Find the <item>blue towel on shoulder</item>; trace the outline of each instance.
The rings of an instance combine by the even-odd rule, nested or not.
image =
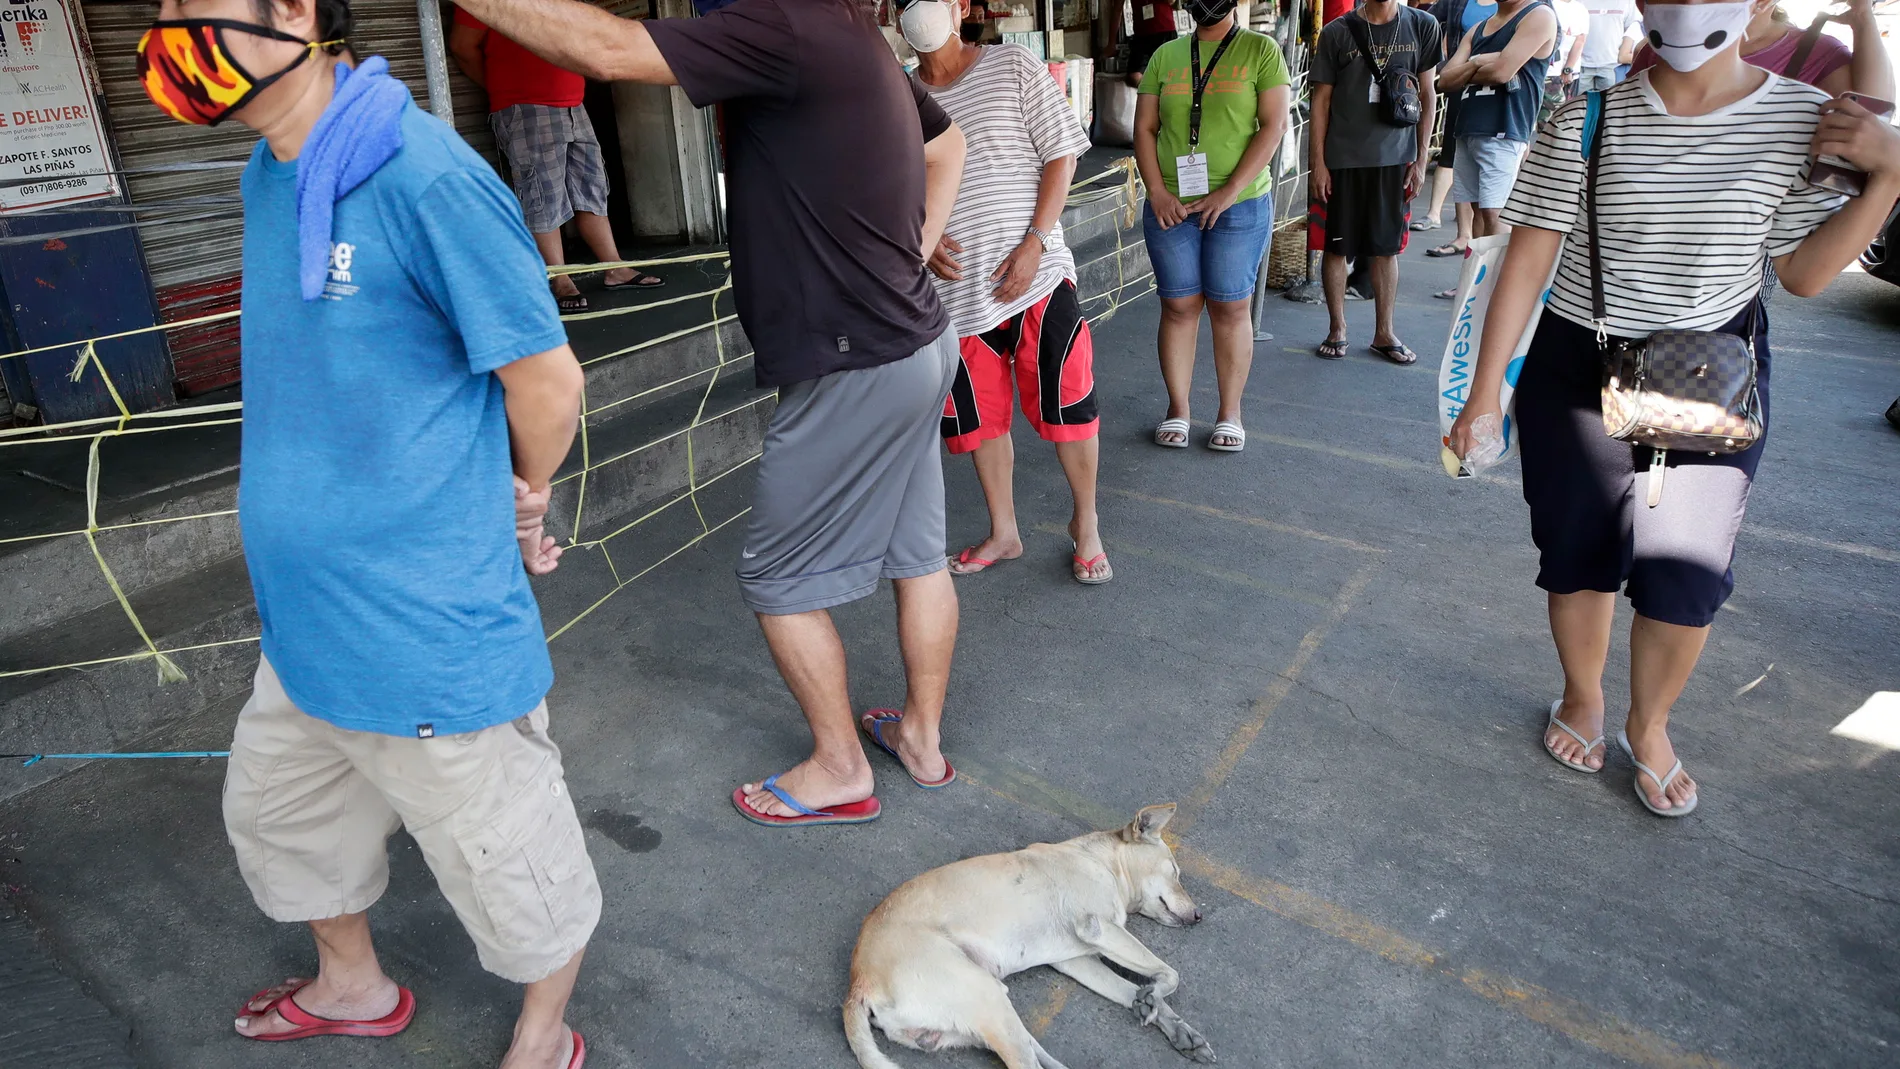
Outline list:
[[[411,98],[407,87],[388,73],[387,59],[374,55],[354,69],[342,64],[336,65],[334,97],[309,134],[299,156],[297,182],[301,295],[305,302],[317,300],[324,290],[331,244],[334,204],[368,179],[403,147],[400,119]]]

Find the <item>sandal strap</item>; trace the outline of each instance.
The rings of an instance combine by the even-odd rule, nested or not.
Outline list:
[[[898,756],[894,747],[887,741],[882,738],[881,729],[884,723],[900,723],[901,717],[886,717],[867,714],[862,720],[869,724],[872,736],[877,745],[893,756]]]
[[[1173,432],[1186,432],[1190,427],[1190,420],[1183,418],[1165,418],[1156,425],[1156,433]]]
[[[271,1002],[264,1010],[253,1016],[264,1016],[274,1011],[287,1023],[298,1028],[316,1027],[337,1022],[311,1014],[294,1001],[294,995],[306,985],[300,985]]]
[[[1674,779],[1682,773],[1683,769],[1682,762],[1678,759],[1671,768],[1667,775],[1659,777],[1653,770],[1640,761],[1635,759],[1632,754],[1631,760],[1640,772],[1649,776],[1657,785],[1658,793],[1665,792]]]
[[[1219,421],[1214,425],[1213,434],[1218,435],[1225,435],[1244,439],[1246,433],[1244,427],[1237,423],[1230,421]]]
[[[1557,715],[1557,709],[1561,707],[1560,702],[1558,706],[1554,706],[1549,717],[1549,725],[1560,729],[1584,746],[1584,756],[1588,756],[1589,752],[1593,749],[1604,744],[1604,738],[1601,734],[1593,740],[1587,739],[1579,732],[1563,721]]]
[[[1683,765],[1680,759],[1677,759],[1666,775],[1658,776],[1654,770],[1635,757],[1634,751],[1626,732],[1620,732],[1619,737],[1619,744],[1640,774],[1647,775],[1657,786],[1658,792],[1666,792],[1668,787],[1683,771]]]
[[[811,809],[799,802],[783,789],[777,786],[778,775],[776,774],[767,778],[761,786],[781,802],[802,816],[829,817],[831,813]]]

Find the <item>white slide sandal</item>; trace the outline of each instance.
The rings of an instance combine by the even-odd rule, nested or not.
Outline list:
[[[1584,746],[1584,754],[1586,758],[1591,751],[1604,744],[1604,738],[1601,734],[1591,741],[1557,717],[1562,705],[1562,698],[1551,702],[1548,722],[1544,742],[1544,747],[1549,755],[1560,764],[1575,771],[1587,774],[1598,774],[1602,769],[1580,762],[1574,762],[1564,758],[1551,746],[1548,736],[1549,727],[1557,727]]]
[[[1230,421],[1221,421],[1216,423],[1207,444],[1207,448],[1217,451],[1230,452],[1241,452],[1245,447],[1246,432],[1240,424]],[[1215,439],[1224,437],[1235,439],[1235,444],[1228,445],[1218,444]]]
[[[1154,432],[1154,443],[1165,448],[1186,448],[1188,444],[1188,436],[1190,429],[1190,420],[1183,418],[1166,418],[1157,425]],[[1165,440],[1163,435],[1175,434],[1181,436],[1179,441]]]
[[[1619,744],[1641,775],[1646,775],[1657,784],[1659,791],[1664,791],[1683,771],[1682,763],[1678,759],[1666,775],[1659,777],[1652,769],[1635,759],[1626,731],[1619,731]],[[1678,818],[1686,816],[1695,810],[1699,802],[1699,793],[1690,796],[1682,805],[1667,809],[1657,807],[1651,803],[1639,780],[1632,780],[1633,788],[1641,804],[1654,815],[1666,818]]]

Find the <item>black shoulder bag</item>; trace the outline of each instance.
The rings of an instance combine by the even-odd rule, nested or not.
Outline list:
[[[1780,74],[1789,79],[1799,81],[1799,74],[1823,33],[1826,24],[1832,17],[1823,13],[1818,15],[1803,33],[1792,56]]]
[[[1422,105],[1419,94],[1419,81],[1415,72],[1378,62],[1373,57],[1369,25],[1356,11],[1344,17],[1350,32],[1373,73],[1373,84],[1379,87],[1380,97],[1378,111],[1379,117],[1388,124],[1399,127],[1416,126],[1422,119]],[[1404,24],[1407,9],[1400,6],[1394,21],[1396,33],[1410,32]]]
[[[1589,237],[1593,309],[1602,364],[1601,415],[1608,436],[1653,449],[1646,502],[1652,509],[1660,503],[1668,449],[1694,449],[1713,455],[1743,452],[1758,442],[1764,430],[1756,380],[1755,335],[1759,321],[1760,297],[1755,297],[1744,330],[1747,338],[1719,331],[1669,329],[1655,332],[1640,340],[1609,340],[1605,327],[1607,319],[1595,192],[1603,149],[1604,105],[1602,92],[1592,92],[1587,105],[1585,137],[1587,152],[1585,207]]]

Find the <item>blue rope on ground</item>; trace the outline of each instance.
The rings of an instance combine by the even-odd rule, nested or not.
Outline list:
[[[29,767],[43,760],[58,759],[144,759],[167,758],[229,758],[229,751],[183,751],[177,752],[99,753],[6,754],[0,755],[0,759],[23,759],[23,767]]]

